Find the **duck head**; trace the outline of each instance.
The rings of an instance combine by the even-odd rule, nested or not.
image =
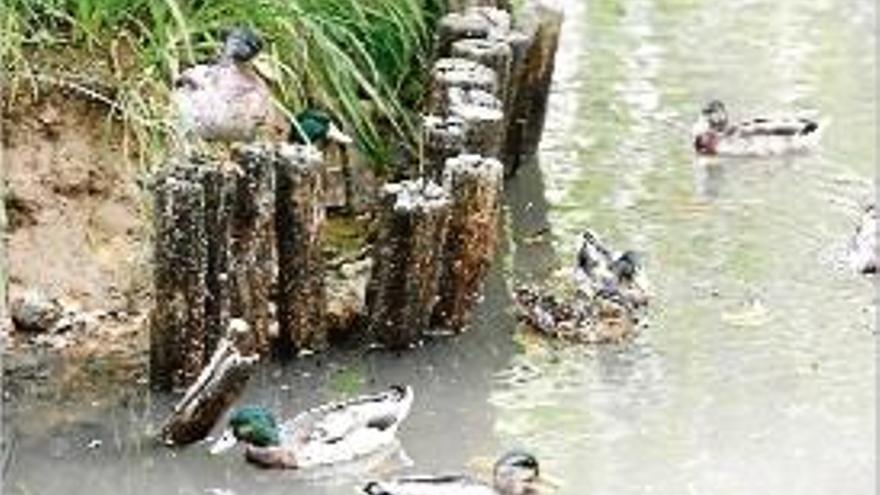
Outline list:
[[[708,125],[708,129],[718,132],[722,132],[727,128],[729,121],[725,106],[721,101],[716,99],[711,101],[702,108],[701,113],[702,118]]]
[[[641,268],[641,256],[634,251],[628,250],[619,255],[610,265],[610,269],[615,275],[620,282],[632,282]]]
[[[247,406],[238,410],[230,417],[228,427],[219,440],[214,443],[210,450],[211,454],[219,454],[234,446],[239,441],[255,447],[268,447],[280,445],[280,433],[274,416],[265,408],[258,406]]]
[[[302,144],[310,143],[315,144],[323,144],[328,140],[337,142],[341,144],[350,144],[353,140],[338,128],[328,114],[320,110],[314,109],[308,109],[296,115],[287,140],[293,143]]]
[[[493,479],[495,490],[504,495],[530,495],[542,493],[548,489],[556,488],[555,484],[546,479],[541,477],[539,465],[535,456],[529,453],[521,451],[511,451],[504,455],[496,462],[493,472]]]
[[[246,27],[238,27],[231,30],[227,36],[224,45],[221,60],[232,61],[239,63],[244,63],[250,61],[259,54],[263,47],[263,41],[256,32]]]

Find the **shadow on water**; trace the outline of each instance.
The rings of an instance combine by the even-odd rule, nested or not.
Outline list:
[[[259,402],[287,415],[323,401],[400,382],[414,385],[417,400],[399,438],[413,464],[406,472],[446,471],[486,465],[503,449],[523,445],[538,454],[543,469],[564,481],[559,494],[733,493],[864,494],[875,493],[875,309],[870,283],[839,264],[841,249],[854,228],[860,201],[870,193],[875,150],[874,54],[867,41],[876,35],[872,0],[710,2],[697,0],[570,0],[544,138],[537,166],[528,165],[506,186],[504,238],[472,331],[456,338],[435,340],[404,355],[346,350],[310,357],[284,369],[266,365],[249,385],[244,402]],[[124,400],[112,396],[91,402],[6,404],[5,427],[16,439],[5,482],[9,494],[234,494],[254,493],[351,494],[358,476],[350,472],[318,479],[251,468],[236,454],[212,459],[201,445],[175,451],[145,441],[147,425],[157,425],[171,400],[132,390]],[[571,348],[517,334],[508,291],[515,282],[542,282],[572,259],[582,229],[594,228],[614,245],[644,251],[654,291],[647,330],[632,343],[600,348]],[[711,96],[725,100],[733,113],[745,115],[764,108],[805,109],[833,118],[819,153],[789,159],[693,161],[687,129],[700,104]],[[372,468],[381,472],[394,466],[380,463]]]

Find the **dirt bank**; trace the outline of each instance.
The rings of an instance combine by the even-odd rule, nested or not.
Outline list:
[[[91,316],[87,323],[51,334],[14,331],[8,336],[4,367],[14,381],[19,361],[31,362],[34,354],[58,358],[104,359],[109,356],[134,358],[147,342],[140,328],[148,299],[149,275],[143,197],[137,185],[136,161],[128,158],[124,151],[124,136],[120,125],[109,118],[106,107],[75,96],[54,93],[29,101],[6,101],[3,110],[3,172],[7,181],[5,203],[9,226],[6,236],[9,277],[9,301],[14,301],[35,291],[48,300],[55,300],[66,310]]]

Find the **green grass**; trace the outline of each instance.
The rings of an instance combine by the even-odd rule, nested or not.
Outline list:
[[[396,142],[413,143],[416,135],[414,110],[418,105],[435,20],[443,9],[443,0],[4,0],[0,13],[0,52],[8,95],[15,98],[59,87],[82,93],[107,105],[117,120],[125,125],[135,156],[150,160],[162,153],[170,131],[168,101],[171,78],[187,66],[216,55],[225,30],[235,25],[253,26],[268,42],[260,65],[271,69],[279,99],[293,112],[308,106],[322,106],[346,122],[357,133],[359,146],[379,164],[386,160]]]

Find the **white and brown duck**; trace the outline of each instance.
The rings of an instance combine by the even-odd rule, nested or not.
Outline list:
[[[725,105],[720,100],[712,100],[702,108],[699,118],[693,129],[693,145],[696,152],[702,155],[747,156],[771,156],[807,152],[817,145],[825,125],[815,120],[801,117],[786,117],[782,118],[760,117],[733,123],[729,119]]]

